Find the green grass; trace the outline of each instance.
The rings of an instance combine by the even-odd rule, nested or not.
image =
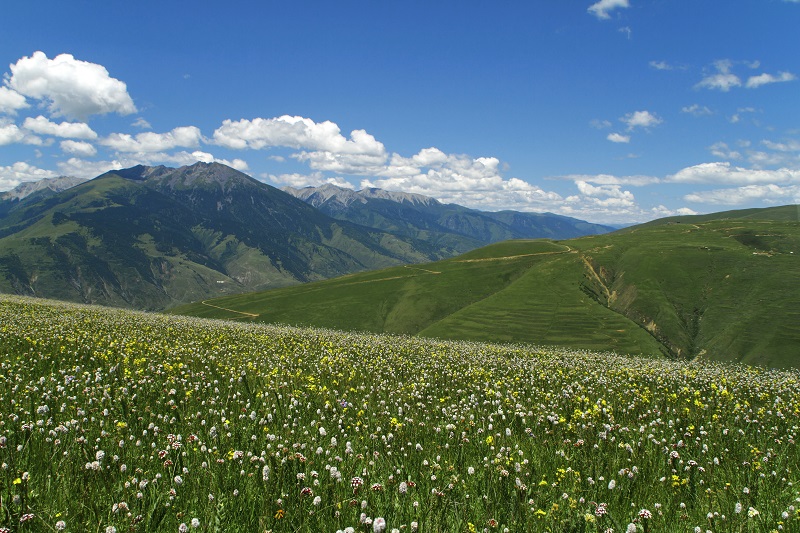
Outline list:
[[[233,296],[207,302],[176,308],[175,313],[206,317],[328,327],[346,330],[401,333],[461,340],[525,342],[644,355],[664,355],[672,358],[725,360],[779,367],[800,366],[800,309],[800,223],[791,219],[789,208],[733,212],[741,218],[703,216],[645,225],[610,234],[562,241],[538,240],[510,241],[488,246],[452,259],[406,268],[392,268],[279,290]]]
[[[325,326],[333,328],[400,333],[416,333],[430,323],[443,319],[466,306],[479,301],[512,284],[530,265],[542,260],[542,255],[525,255],[491,262],[491,268],[487,268],[487,261],[467,259],[449,260],[427,265],[411,265],[358,274],[300,286],[212,300],[213,307],[201,303],[175,311],[200,316],[234,318],[241,315],[220,308],[234,309],[239,312],[258,314],[256,321]]]
[[[540,262],[530,268],[512,284],[486,298],[467,306],[422,330],[421,335],[432,337],[447,337],[467,340],[538,343],[544,339],[547,344],[626,353],[658,354],[661,346],[642,328],[578,292],[572,300],[562,296],[575,291],[574,280],[582,275],[582,266],[575,262],[571,254],[559,258]]]
[[[800,527],[800,484],[797,443],[800,412],[800,373],[707,362],[686,363],[571,350],[485,344],[236,323],[142,313],[0,296],[0,528],[10,531],[259,532],[381,531],[369,522],[385,519],[386,531],[502,531],[599,533],[604,531],[669,532],[715,531],[750,532],[795,531]]]

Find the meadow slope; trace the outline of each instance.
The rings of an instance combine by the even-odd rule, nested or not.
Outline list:
[[[443,531],[638,531],[796,531],[800,526],[800,478],[797,447],[800,388],[800,373],[698,361],[690,363],[518,345],[497,345],[235,323],[141,313],[3,296],[0,300],[0,527],[8,531],[304,531]]]

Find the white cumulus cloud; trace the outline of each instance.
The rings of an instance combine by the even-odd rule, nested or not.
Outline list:
[[[148,129],[152,129],[152,127],[150,123],[145,119],[141,117],[138,117],[131,125],[138,128],[147,130]]]
[[[426,190],[433,190],[443,193],[455,193],[461,191],[489,191],[503,187],[504,180],[498,171],[499,161],[495,158],[472,158],[460,155],[448,155],[445,160],[429,166],[415,165],[412,158],[402,158],[398,156],[392,158],[392,164],[381,171],[381,176],[374,186],[390,190],[404,190],[408,192],[424,194]]]
[[[56,123],[52,122],[45,117],[41,115],[35,118],[29,117],[24,120],[23,127],[28,130],[43,135],[50,135],[64,138],[85,139],[93,139],[97,138],[97,134],[85,123],[80,122],[72,123],[68,122]]]
[[[696,192],[685,195],[684,200],[696,203],[733,206],[760,201],[766,204],[783,203],[800,203],[800,185],[781,186],[773,183],[759,185],[749,185],[733,188]]]
[[[748,88],[756,88],[764,85],[791,81],[796,80],[796,76],[794,74],[787,72],[779,72],[777,76],[765,73],[755,76],[749,77],[745,85]]]
[[[12,144],[19,144],[42,145],[43,143],[39,137],[32,135],[18,127],[17,125],[0,120],[0,146]]]
[[[715,156],[723,159],[727,159],[738,160],[742,158],[742,154],[738,151],[730,149],[726,143],[722,142],[717,142],[709,147],[709,151]]]
[[[76,59],[71,54],[61,54],[50,60],[42,51],[37,51],[30,57],[23,57],[10,66],[11,76],[7,77],[6,84],[18,93],[24,96],[49,102],[48,108],[54,116],[65,116],[85,120],[91,115],[114,113],[126,115],[136,112],[136,108],[125,83],[110,76],[106,68],[101,65]]]
[[[769,149],[778,151],[783,152],[800,152],[800,140],[792,139],[784,142],[777,142],[766,140],[764,140],[760,143]]]
[[[610,17],[609,12],[619,8],[629,8],[629,0],[600,0],[589,7],[587,11],[593,14],[599,19],[609,19]]]
[[[642,222],[662,217],[695,213],[686,207],[668,208],[663,205],[644,207],[638,203],[633,192],[625,188],[626,186],[643,187],[664,182],[657,177],[644,175],[616,176],[607,174],[589,175],[575,175],[558,176],[557,179],[573,181],[578,193],[567,197],[551,211],[599,223],[627,223]]]
[[[382,173],[385,167],[386,155],[359,154],[339,153],[324,151],[318,151],[314,152],[301,152],[291,155],[295,159],[308,164],[311,169],[322,171],[327,171],[355,175],[369,175]]]
[[[60,146],[63,152],[82,157],[94,157],[97,153],[97,149],[90,143],[83,141],[65,140],[60,143]]]
[[[610,141],[616,143],[629,143],[631,138],[629,135],[625,135],[618,133],[610,133],[606,138]]]
[[[628,132],[637,128],[648,128],[656,126],[662,123],[664,121],[654,114],[646,110],[642,110],[627,114],[623,117],[619,119],[627,125]]]
[[[755,168],[761,169],[765,167],[800,168],[800,155],[789,151],[777,150],[773,151],[747,150],[747,159],[751,164]]]
[[[606,174],[589,175],[581,174],[560,176],[559,179],[568,180],[575,182],[585,182],[600,185],[627,185],[640,187],[660,183],[660,179],[656,177],[643,175],[621,176],[617,176]]]
[[[66,175],[89,179],[94,178],[111,170],[117,170],[131,166],[135,166],[136,163],[129,165],[117,160],[107,161],[88,161],[75,156],[65,161],[58,162],[57,166],[61,175]]]
[[[119,152],[135,153],[140,152],[159,152],[180,147],[189,148],[199,146],[202,136],[198,127],[191,126],[173,128],[170,132],[162,133],[146,132],[133,135],[121,133],[113,133],[99,142],[103,145],[107,146]]]
[[[700,164],[685,168],[666,178],[665,181],[679,183],[742,185],[774,183],[800,183],[800,169],[779,168],[774,170],[760,169],[749,169],[733,165],[729,162],[713,162]]]
[[[612,124],[609,120],[592,119],[590,122],[590,126],[596,129],[604,129],[609,128],[613,125]]]
[[[741,79],[730,71],[734,64],[729,60],[719,60],[714,63],[715,71],[702,79],[694,88],[700,88],[715,89],[727,92],[734,87],[738,87],[742,85]]]
[[[632,192],[622,189],[620,185],[593,185],[585,181],[579,181],[575,182],[580,193],[585,196],[597,198],[604,198],[607,204],[634,205],[635,198]]]
[[[342,177],[332,177],[326,176],[321,172],[316,172],[306,175],[297,173],[276,175],[268,174],[261,175],[261,177],[277,185],[295,187],[293,188],[315,187],[330,184],[343,188],[351,189],[355,189],[354,185]]]
[[[265,149],[275,147],[282,147],[298,149],[291,157],[307,164],[312,170],[333,172],[355,175],[369,175],[380,174],[384,171],[388,155],[384,145],[364,130],[353,130],[348,138],[343,135],[338,125],[330,121],[326,121],[318,123],[308,118],[284,115],[276,118],[257,118],[252,120],[226,121],[213,133],[214,142],[221,146],[234,149]]]
[[[654,60],[649,62],[649,65],[653,68],[657,70],[673,70],[675,67],[664,61],[656,61]]]
[[[18,110],[29,107],[24,96],[9,88],[0,86],[0,113],[15,115]]]
[[[745,113],[755,113],[757,112],[756,108],[748,107],[746,108],[738,108],[736,113],[729,118],[729,122],[733,123],[737,123],[741,121],[741,115]]]
[[[712,110],[706,106],[701,106],[698,104],[694,104],[690,106],[683,106],[680,112],[690,114],[697,117],[702,116],[706,116],[714,114]]]
[[[276,118],[258,118],[251,120],[242,119],[238,121],[226,120],[213,134],[214,142],[225,147],[235,149],[261,149],[273,147],[286,147],[310,151],[329,152],[335,154],[354,154],[382,156],[386,153],[384,145],[364,130],[355,130],[350,133],[350,140],[343,136],[338,125],[330,121],[317,123],[308,118],[284,115]]]

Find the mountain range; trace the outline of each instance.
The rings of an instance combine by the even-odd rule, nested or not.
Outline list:
[[[0,217],[4,216],[17,207],[24,204],[29,204],[55,195],[63,191],[86,181],[85,179],[71,176],[63,176],[59,177],[42,179],[34,182],[24,182],[11,190],[0,193]]]
[[[547,238],[562,239],[610,232],[616,228],[586,222],[573,218],[547,213],[530,213],[511,211],[488,212],[471,209],[455,204],[444,204],[432,198],[420,195],[369,188],[357,191],[327,184],[319,187],[295,188],[287,187],[283,190],[301,199],[334,218],[434,243],[444,248],[451,248],[461,253],[492,243],[513,239]]]
[[[331,217],[322,209],[219,163],[199,163],[179,168],[137,166],[108,172],[84,183],[74,178],[61,178],[18,187],[0,197],[0,291],[73,301],[147,309],[159,309],[216,296],[292,285],[367,270],[447,258],[509,235],[519,235],[523,226],[484,217],[480,212],[443,204],[428,198],[369,190],[375,208],[374,223],[365,223],[370,216],[363,204],[350,203],[357,215]],[[575,227],[594,233],[605,228],[554,215],[541,215],[557,223],[544,231],[575,231]],[[530,224],[529,237],[546,226]],[[523,220],[533,220],[537,215],[519,214]],[[454,216],[436,215],[437,210]]]

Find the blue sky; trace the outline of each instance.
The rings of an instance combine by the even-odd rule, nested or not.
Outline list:
[[[275,186],[306,186],[330,182],[358,189],[367,186],[418,193],[484,210],[548,211],[604,223],[640,222],[663,216],[800,203],[800,0],[686,1],[682,0],[414,1],[369,1],[323,2],[14,2],[4,6],[0,53],[0,191],[26,181],[67,174],[92,178],[110,169],[142,164],[175,166],[216,159]]]

